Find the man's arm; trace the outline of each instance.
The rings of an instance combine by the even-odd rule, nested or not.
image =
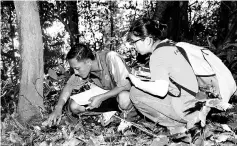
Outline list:
[[[61,122],[62,109],[64,105],[70,96],[71,92],[72,92],[72,88],[68,85],[66,84],[62,91],[60,95],[59,100],[56,106],[55,105],[55,110],[50,114],[48,119],[47,122],[48,124],[47,125],[51,126],[55,124],[59,124],[60,120]]]
[[[136,87],[144,91],[152,94],[155,95],[162,97],[165,97],[168,92],[169,86],[169,82],[165,80],[156,80],[152,82],[153,81],[142,81],[137,77],[133,76],[135,75],[129,74],[129,77],[131,81],[134,85]]]
[[[72,87],[71,89],[70,85],[66,84],[61,93],[60,92],[59,100],[56,106],[55,105],[55,109],[61,109],[61,111],[63,107],[66,102],[70,96],[72,91]]]
[[[60,94],[58,103],[57,104],[55,108],[56,109],[62,109],[64,105],[70,96],[73,89],[78,89],[88,81],[84,80],[83,80],[75,75],[74,73],[69,79]]]

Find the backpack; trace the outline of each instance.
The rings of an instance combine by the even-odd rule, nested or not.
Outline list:
[[[208,97],[205,98],[207,98],[211,96],[209,95],[214,95],[211,97],[216,97],[227,103],[229,102],[231,96],[235,93],[236,89],[236,84],[234,79],[230,71],[229,70],[219,58],[209,50],[209,49],[198,46],[184,42],[179,42],[175,44],[174,43],[166,42],[162,42],[164,43],[160,43],[157,47],[168,46],[176,46],[177,48],[187,61],[190,65],[192,67],[193,71],[196,76],[199,88],[199,92],[195,93],[183,85],[181,85],[178,83],[174,81],[181,88],[185,90],[193,95],[197,98],[200,99],[200,95],[204,95],[201,93],[207,93]]]

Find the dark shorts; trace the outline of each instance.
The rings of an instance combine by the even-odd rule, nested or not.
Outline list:
[[[95,115],[103,112],[112,111],[119,111],[118,104],[118,103],[115,97],[114,98],[110,98],[102,102],[102,103],[99,108],[94,108],[96,109],[89,110],[84,113],[81,114],[86,115]],[[73,99],[69,99],[65,106],[65,111],[67,115],[71,115],[72,116],[77,117],[77,115],[75,115],[71,112],[70,107],[70,101]]]

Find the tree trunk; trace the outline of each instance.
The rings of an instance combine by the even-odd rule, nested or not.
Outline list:
[[[112,1],[108,2],[110,3],[109,10],[110,8],[110,37],[113,38],[114,36],[114,20],[113,19],[114,15],[113,17],[114,11],[114,3],[117,1]],[[114,47],[113,46],[115,45],[115,41],[112,41],[115,39],[111,39],[110,42],[110,50],[114,50]]]
[[[14,1],[15,8],[17,13],[19,33],[21,54],[21,70],[20,89],[18,105],[17,111],[19,114],[19,120],[24,124],[29,121],[33,118],[40,116],[40,108],[44,109],[43,102],[43,50],[42,35],[39,16],[38,7],[36,1],[28,1]]]
[[[71,33],[69,34],[71,34],[70,38],[71,46],[74,45],[74,44],[79,42],[79,37],[78,22],[77,4],[77,1],[68,1],[66,2],[67,6],[67,16],[69,28]]]
[[[161,1],[157,1],[155,11],[153,15],[153,19],[158,20],[162,23],[167,24],[168,27],[167,32],[167,38],[171,39],[175,41],[179,41],[188,36],[188,11],[187,13],[188,5],[188,1],[167,1],[165,2]]]
[[[234,43],[237,37],[237,9],[236,11],[237,6],[237,2],[235,1],[221,1],[220,10],[218,17],[219,17],[218,19],[219,21],[217,27],[218,25],[217,34],[216,45],[218,49],[224,48],[223,47],[224,45],[228,43]]]
[[[156,5],[155,11],[153,15],[153,19],[161,21],[163,21],[164,24],[165,22],[163,20],[163,15],[169,5],[171,5],[175,2],[169,1],[158,1],[157,0]]]

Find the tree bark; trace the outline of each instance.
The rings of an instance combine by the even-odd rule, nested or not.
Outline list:
[[[218,49],[224,48],[222,47],[228,43],[234,43],[237,37],[237,17],[236,13],[237,3],[236,1],[221,1],[220,10],[218,17],[219,17],[218,19],[219,21],[217,27],[218,25],[217,34],[216,45]]]
[[[70,43],[72,47],[73,44],[74,46],[74,44],[79,42],[79,37],[78,22],[77,4],[77,1],[68,1],[66,2],[67,6],[67,16],[69,28],[71,33],[69,34],[71,34],[70,39],[71,43]]]
[[[111,1],[109,2],[110,4],[109,8],[110,10],[110,37],[113,38],[114,36],[114,22],[113,18],[114,10],[114,5],[115,1]],[[110,50],[114,50],[114,47],[112,47],[116,44],[115,43],[111,38],[110,43]]]
[[[18,105],[17,111],[19,114],[19,120],[24,124],[29,121],[33,118],[40,116],[40,108],[44,110],[43,101],[43,48],[42,35],[39,16],[38,7],[36,1],[29,1],[23,0],[25,1],[14,1],[14,3],[17,15],[18,21],[20,43],[21,53],[21,70],[20,89]]]
[[[188,1],[167,1],[165,2],[161,1],[157,1],[155,11],[153,15],[153,19],[158,20],[162,23],[167,24],[168,28],[167,29],[167,38],[171,39],[175,41],[179,41],[182,39],[187,37],[188,35],[188,11],[187,13],[188,5]]]

